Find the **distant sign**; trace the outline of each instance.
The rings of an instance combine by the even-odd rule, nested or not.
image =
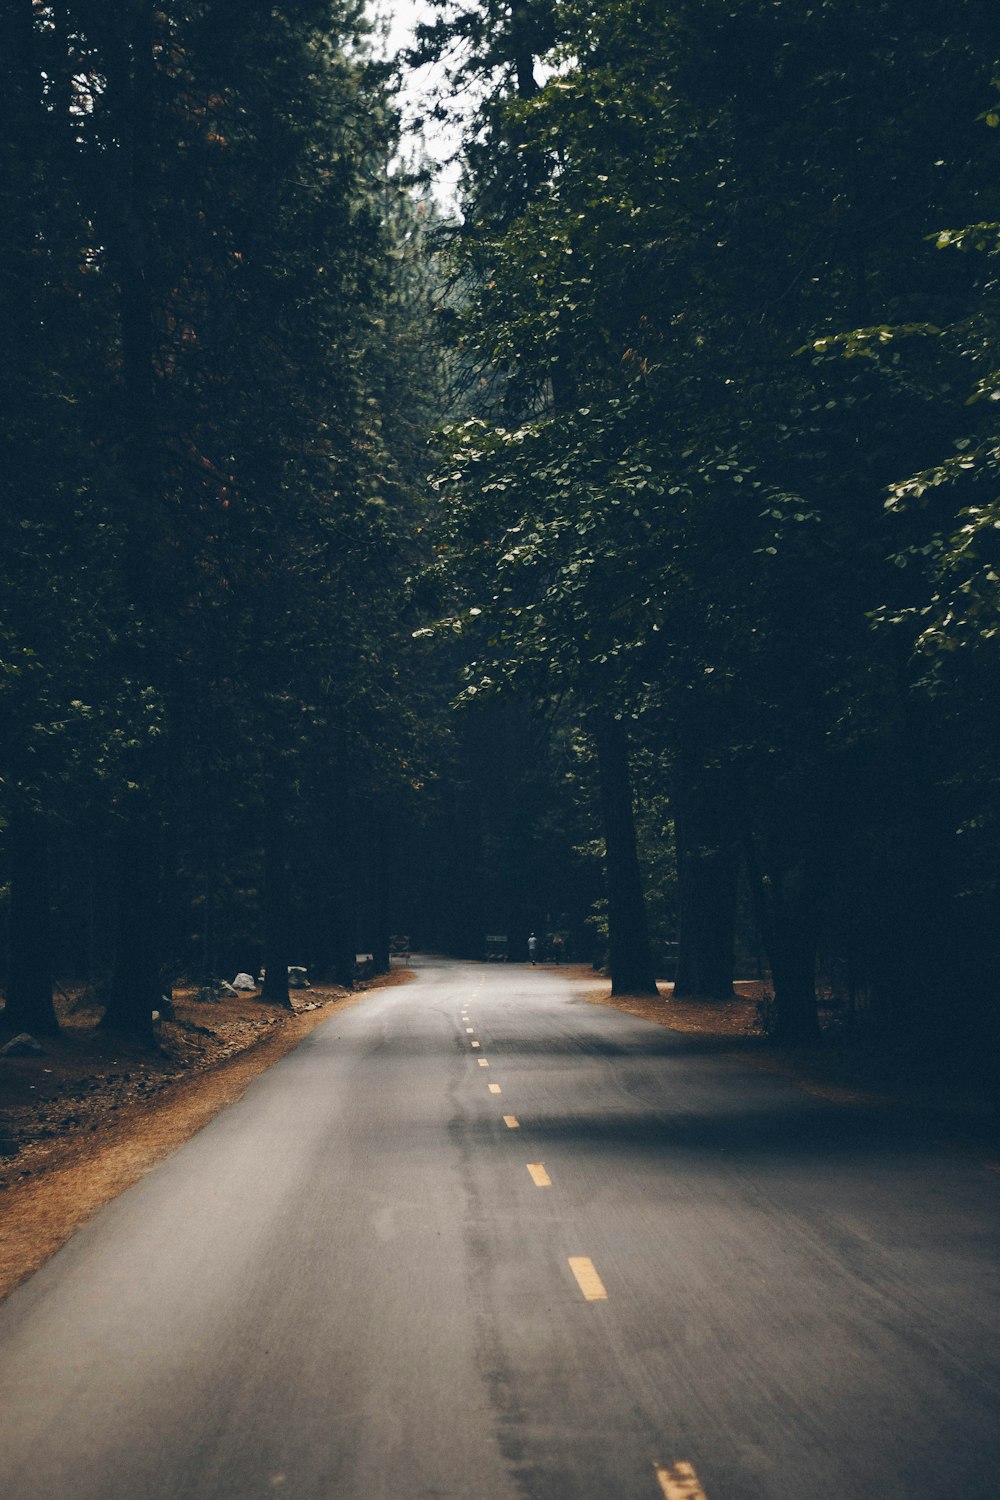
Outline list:
[[[390,957],[395,957],[408,960],[410,956],[410,939],[408,935],[397,934],[390,936]]]

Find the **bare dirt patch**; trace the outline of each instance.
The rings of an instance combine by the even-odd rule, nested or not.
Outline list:
[[[600,985],[588,988],[584,997],[592,1003],[606,1004],[678,1031],[725,1038],[764,1036],[757,1007],[771,994],[765,984],[754,982],[739,983],[735,988],[734,998],[729,1001],[674,1000],[672,983],[662,982],[658,984],[660,999],[635,995],[611,996],[609,981],[603,981]],[[593,970],[584,970],[592,981]]]
[[[44,1056],[0,1059],[0,1298],[40,1266],[87,1218],[156,1165],[226,1106],[239,1098],[250,1083],[329,1016],[363,1000],[367,989],[408,982],[412,971],[397,969],[350,992],[335,986],[317,986],[297,993],[294,1011],[261,1003],[251,995],[225,998],[215,1005],[196,1002],[191,991],[175,994],[175,1021],[161,1024],[158,1052],[111,1039],[96,1029],[98,1013],[60,1002],[61,1035],[45,1043]]]

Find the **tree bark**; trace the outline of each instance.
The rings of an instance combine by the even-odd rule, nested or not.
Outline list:
[[[5,1007],[1,1018],[4,1029],[50,1036],[59,1030],[53,1002],[50,962],[51,937],[50,922],[50,883],[48,831],[43,819],[24,805],[16,802],[10,812],[6,835],[11,878],[10,883],[8,967]]]
[[[360,854],[357,844],[348,777],[339,763],[334,770],[330,807],[330,829],[333,852],[329,906],[330,916],[332,971],[334,982],[348,989],[353,989],[356,977],[357,909],[353,867]]]
[[[159,958],[161,947],[161,845],[162,825],[147,807],[134,806],[126,810],[116,831],[116,915],[115,954],[109,1000],[101,1024],[102,1028],[123,1032],[140,1039],[153,1037],[152,1011],[160,1006],[162,991]]]
[[[374,813],[373,818],[374,860],[374,878],[372,904],[372,934],[373,966],[376,974],[389,973],[391,966],[390,922],[389,913],[390,864],[391,859],[388,820],[384,813]]]
[[[771,904],[774,915],[771,963],[776,1021],[773,1033],[776,1040],[792,1046],[807,1045],[818,1040],[820,1035],[817,1012],[816,979],[818,924],[818,902],[809,873],[799,866],[782,873],[773,883]]]
[[[356,976],[356,951],[353,915],[353,905],[347,892],[338,889],[334,894],[331,906],[332,952],[332,976],[335,983],[349,990],[354,988]]]
[[[119,123],[122,146],[106,186],[104,231],[118,286],[118,313],[122,345],[121,382],[118,421],[119,461],[128,480],[120,518],[126,591],[136,621],[123,646],[129,672],[139,684],[162,680],[162,661],[154,658],[151,645],[157,620],[156,595],[164,580],[158,570],[162,479],[155,407],[156,378],[152,276],[155,236],[151,198],[156,75],[154,7],[151,0],[138,0],[121,26],[109,28],[106,38],[109,101]],[[162,890],[164,827],[163,749],[146,741],[134,750],[128,778],[140,791],[127,795],[117,836],[116,951],[110,1001],[102,1025],[138,1034],[151,1033],[153,1008],[158,1008],[162,993],[160,963],[163,941]]]
[[[734,815],[732,780],[725,765],[705,767],[701,758],[682,747],[675,777],[675,829],[679,891],[679,951],[674,993],[677,998],[693,996],[723,1001],[732,997],[739,844]]]
[[[632,800],[627,734],[623,724],[608,713],[598,712],[592,722],[598,761],[601,806],[605,843],[605,866],[608,903],[609,955],[613,994],[658,995],[650,949],[644,897],[638,858]]]
[[[533,98],[539,92],[539,85],[534,72],[535,58],[531,35],[530,12],[525,0],[512,0],[510,11],[510,36],[518,97],[525,100]]]
[[[217,866],[213,860],[203,874],[202,893],[203,904],[202,915],[202,928],[200,946],[200,980],[202,985],[211,985],[216,977],[216,933],[215,886],[217,878]]]
[[[775,1024],[773,1036],[787,1045],[807,1045],[819,1039],[815,980],[819,918],[819,886],[814,867],[815,854],[802,853],[796,861],[786,847],[784,853],[774,853],[766,869],[759,855],[752,823],[748,790],[744,779],[741,785],[740,810],[745,861],[757,919],[758,930],[768,958],[774,990]],[[780,846],[783,841],[772,832],[771,842]],[[783,818],[789,818],[789,808],[783,808]]]
[[[286,800],[277,779],[272,777],[265,791],[264,826],[264,959],[265,979],[260,1000],[292,1009],[288,983],[291,936],[290,932],[291,914]]]

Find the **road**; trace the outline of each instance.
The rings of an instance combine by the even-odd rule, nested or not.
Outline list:
[[[423,960],[416,983],[376,992],[323,1025],[195,1138],[98,1215],[0,1309],[0,1491],[7,1500],[417,1500],[862,1500],[996,1500],[1000,1492],[1000,1356],[996,1262],[1000,1177],[978,1161],[860,1112],[830,1104],[704,1044],[578,998],[567,980],[542,970]]]

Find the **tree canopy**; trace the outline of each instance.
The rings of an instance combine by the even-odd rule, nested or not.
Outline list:
[[[993,4],[836,0],[612,0],[439,0],[408,55],[450,81],[428,112],[461,120],[464,181],[455,215],[401,167],[392,67],[377,60],[354,0],[296,0],[289,5],[24,3],[4,18],[9,113],[1,153],[13,206],[0,231],[0,302],[11,353],[4,365],[0,774],[12,920],[7,1013],[51,1025],[50,985],[27,957],[43,943],[51,855],[85,844],[102,891],[117,890],[117,933],[100,937],[110,1024],[142,1030],[170,974],[214,969],[237,942],[269,970],[269,997],[282,1001],[286,966],[302,950],[349,982],[358,944],[387,953],[388,926],[420,927],[437,946],[480,952],[486,931],[548,929],[611,970],[616,989],[649,992],[677,940],[676,992],[723,999],[750,958],[773,983],[775,1029],[790,1042],[817,1036],[817,983],[883,1026],[977,1037],[993,1025],[1000,807],[992,746],[998,621],[997,61],[988,54]]]

